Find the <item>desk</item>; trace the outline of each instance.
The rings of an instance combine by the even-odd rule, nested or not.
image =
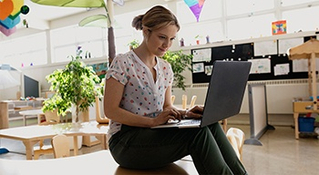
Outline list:
[[[19,114],[23,116],[24,127],[25,125],[26,127],[26,122],[27,116],[37,116],[38,124],[42,123],[41,122],[41,114],[44,114],[41,109],[37,109],[39,110],[28,110],[20,111]]]
[[[14,160],[0,159],[0,174],[7,175],[63,175],[67,174],[84,175],[118,175],[141,174],[198,174],[193,164],[193,162],[180,160],[161,168],[150,170],[136,170],[126,169],[119,166],[114,160],[108,150],[102,150],[96,152],[70,157],[55,159],[43,159],[34,161],[20,160]]]
[[[31,161],[32,157],[33,146],[41,140],[46,139],[52,139],[55,135],[60,134],[64,134],[68,136],[73,136],[74,146],[74,155],[77,155],[78,151],[78,145],[77,136],[98,136],[102,144],[102,149],[107,149],[106,138],[107,133],[108,129],[108,125],[104,124],[98,124],[95,120],[90,122],[78,123],[61,123],[53,125],[48,125],[44,126],[38,125],[19,127],[0,130],[0,137],[22,141],[26,148],[26,159]]]

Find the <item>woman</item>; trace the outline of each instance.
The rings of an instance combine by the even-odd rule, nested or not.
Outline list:
[[[115,160],[122,166],[127,168],[144,169],[156,168],[161,167],[178,160],[190,154],[199,174],[247,174],[245,170],[228,141],[218,122],[203,128],[181,129],[149,129],[151,127],[166,123],[169,119],[180,120],[186,116],[189,118],[198,118],[202,115],[203,108],[196,106],[189,110],[179,110],[174,107],[171,102],[171,91],[173,79],[173,73],[170,64],[160,58],[170,47],[175,39],[180,27],[176,17],[167,9],[161,6],[155,6],[145,13],[134,18],[132,24],[137,30],[142,30],[144,39],[139,47],[124,54],[120,54],[114,59],[106,76],[106,81],[104,101],[104,107],[105,115],[111,120],[109,133],[111,136],[109,142],[109,148]]]

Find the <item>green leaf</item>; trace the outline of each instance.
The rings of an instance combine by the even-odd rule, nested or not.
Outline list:
[[[104,28],[109,27],[108,18],[106,15],[100,14],[98,15],[90,16],[83,19],[79,22],[79,26],[84,27],[100,27]]]
[[[32,2],[43,5],[57,6],[64,7],[79,7],[86,8],[90,7],[92,8],[105,7],[105,5],[104,0],[31,0]]]

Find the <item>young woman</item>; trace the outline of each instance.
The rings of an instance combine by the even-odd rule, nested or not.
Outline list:
[[[143,15],[138,16],[133,19],[132,26],[138,30],[143,32],[144,39],[139,47],[124,54],[118,55],[113,61],[107,73],[104,100],[104,108],[105,114],[110,120],[110,131],[109,148],[114,158],[119,165],[127,168],[142,169],[158,168],[164,166],[180,159],[190,154],[199,174],[247,174],[245,169],[236,155],[219,124],[219,122],[203,128],[175,129],[149,129],[151,127],[166,123],[168,120],[173,119],[181,120],[183,116],[194,118],[198,118],[202,115],[203,107],[196,106],[189,110],[179,110],[172,105],[171,100],[171,91],[173,80],[173,73],[170,64],[160,58],[169,49],[176,37],[176,35],[180,28],[178,21],[172,12],[161,6],[155,6],[149,10]]]

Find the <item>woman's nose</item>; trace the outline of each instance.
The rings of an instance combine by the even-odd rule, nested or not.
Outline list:
[[[170,41],[169,40],[165,40],[162,45],[165,49],[166,48],[169,47]]]

